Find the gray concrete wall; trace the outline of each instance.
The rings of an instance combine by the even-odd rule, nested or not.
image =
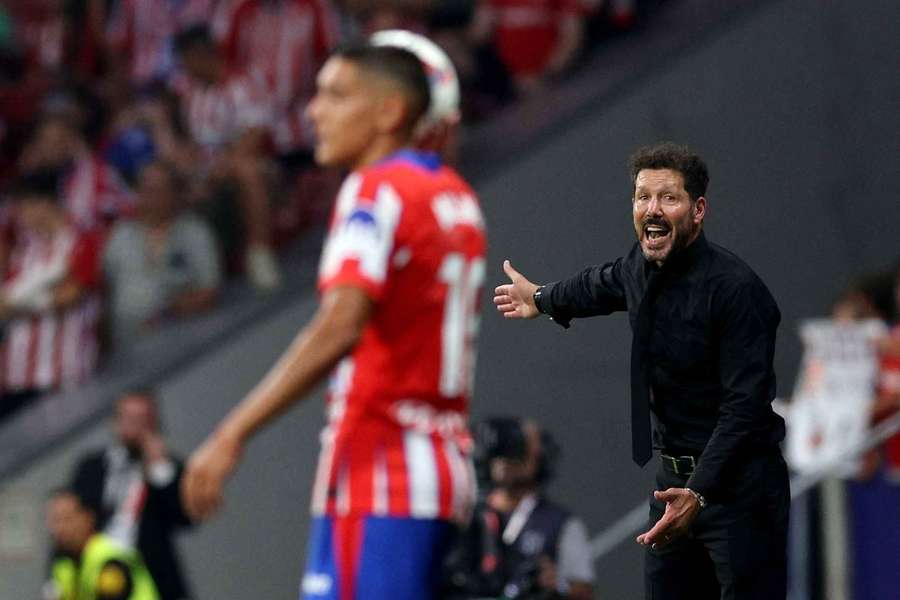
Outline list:
[[[665,68],[583,116],[479,185],[490,227],[490,287],[501,280],[500,261],[508,257],[522,271],[540,282],[565,276],[583,266],[619,256],[631,243],[629,188],[624,165],[627,154],[638,145],[665,138],[689,143],[707,157],[712,174],[708,236],[743,256],[764,278],[780,303],[784,317],[776,366],[781,382],[791,382],[800,353],[794,330],[800,317],[826,313],[833,298],[856,272],[889,264],[900,252],[896,228],[900,220],[900,186],[896,177],[899,83],[895,75],[897,3],[891,0],[852,1],[797,0],[773,2],[673,62],[665,57]],[[547,322],[509,323],[494,315],[486,292],[474,413],[523,413],[541,418],[563,443],[564,455],[554,494],[584,516],[592,532],[605,527],[646,496],[651,474],[630,464],[627,397],[628,328],[622,316],[579,322],[567,333]],[[283,419],[251,446],[244,465],[231,485],[228,506],[219,518],[184,540],[183,547],[200,599],[295,598],[304,553],[309,489],[321,422],[321,402],[318,396]],[[309,299],[270,318],[241,338],[214,352],[161,388],[169,436],[182,452],[194,447],[222,414],[249,389],[313,311]],[[103,439],[102,423],[4,488],[0,509],[13,498],[31,505],[36,529],[40,496],[61,479],[79,450]],[[641,598],[641,552],[629,543],[598,563],[598,598],[626,600]],[[40,546],[27,558],[0,557],[0,599],[34,598],[44,551]]]

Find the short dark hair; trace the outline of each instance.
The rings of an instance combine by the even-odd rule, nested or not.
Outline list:
[[[70,497],[74,498],[82,509],[97,515],[95,510],[82,491],[71,485],[63,485],[51,489],[48,493],[46,497],[48,501],[52,501],[58,498],[65,497]]]
[[[179,55],[198,47],[202,49],[211,48],[215,46],[209,27],[204,24],[196,24],[183,29],[177,33],[174,39],[174,48]]]
[[[360,66],[363,70],[383,76],[400,85],[409,100],[409,121],[407,125],[411,128],[427,113],[431,100],[429,81],[424,66],[415,54],[407,50],[390,46],[377,46],[367,43],[355,43],[339,47],[332,55],[352,62]]]
[[[30,200],[45,199],[57,204],[59,197],[61,173],[53,169],[42,169],[27,173],[21,176],[14,182],[10,191],[10,196],[16,200]]]
[[[631,177],[633,186],[640,171],[646,169],[670,169],[681,173],[684,179],[684,186],[693,201],[705,195],[709,179],[707,166],[701,157],[686,146],[668,142],[663,142],[657,144],[641,147],[630,156],[629,163]]]

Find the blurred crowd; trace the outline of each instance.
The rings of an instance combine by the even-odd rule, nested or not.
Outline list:
[[[336,44],[388,28],[404,28],[429,35],[451,55],[461,78],[464,122],[484,120],[515,98],[535,93],[571,71],[590,46],[631,27],[660,1],[610,0],[3,0],[0,4],[0,290],[0,417],[47,391],[79,384],[91,375],[104,351],[170,320],[213,308],[224,280],[241,276],[262,293],[277,289],[283,280],[277,253],[306,226],[323,218],[341,175],[316,168],[311,156],[312,134],[303,112],[314,91],[316,71]]]
[[[873,425],[891,417],[900,411],[900,261],[893,268],[862,275],[848,287],[834,305],[832,317],[838,321],[849,322],[873,319],[886,324],[887,333],[875,341],[879,360],[871,419]],[[900,433],[896,433],[881,446],[866,454],[862,462],[861,479],[868,479],[882,471],[886,480],[900,485]]]

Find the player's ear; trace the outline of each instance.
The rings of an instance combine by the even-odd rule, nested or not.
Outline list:
[[[376,121],[379,131],[386,133],[393,133],[407,128],[407,122],[409,110],[408,103],[403,94],[399,93],[389,93],[384,96],[382,100],[380,110],[377,112]]]

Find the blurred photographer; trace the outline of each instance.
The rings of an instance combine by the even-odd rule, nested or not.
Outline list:
[[[482,494],[470,527],[464,534],[450,561],[448,579],[454,591],[447,596],[456,598],[495,597],[506,599],[589,599],[593,597],[594,572],[590,545],[584,523],[561,506],[547,499],[543,490],[552,477],[559,450],[552,437],[533,421],[510,418],[491,418],[477,425],[475,431],[476,441],[475,462]]]
[[[96,517],[96,529],[121,546],[135,548],[141,554],[158,591],[160,600],[184,600],[192,596],[175,548],[174,534],[191,526],[192,522],[185,512],[178,492],[184,464],[168,447],[162,435],[157,402],[153,392],[146,390],[127,391],[117,399],[113,424],[113,438],[110,444],[81,458],[74,471],[71,487]]]

